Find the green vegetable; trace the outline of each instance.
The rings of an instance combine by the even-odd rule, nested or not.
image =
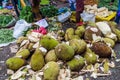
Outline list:
[[[24,7],[20,13],[20,19],[23,19],[30,23],[34,21],[33,20],[32,10],[30,6],[25,6],[27,7]]]
[[[115,0],[112,5],[110,4],[111,0],[99,0],[98,6],[101,7],[106,7],[110,10],[117,11],[118,9],[118,1],[120,0]]]
[[[5,28],[7,24],[11,22],[13,19],[12,15],[2,15],[4,14],[0,15],[0,28]]]
[[[11,42],[11,41],[15,40],[12,35],[13,35],[13,30],[5,29],[0,29],[0,44],[5,43]]]
[[[43,16],[48,17],[52,17],[57,15],[58,11],[58,10],[55,6],[51,5],[49,6],[45,6],[40,9],[41,12]]]

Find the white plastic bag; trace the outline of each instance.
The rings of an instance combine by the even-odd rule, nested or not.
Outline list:
[[[42,19],[37,22],[35,24],[41,27],[42,27],[46,28],[48,25],[47,21],[44,19]]]
[[[81,15],[81,19],[82,17],[83,21],[90,21],[95,22],[95,15],[93,14],[88,13],[84,11],[83,12]]]
[[[17,22],[14,28],[13,35],[14,38],[18,38],[23,35],[24,30],[25,32],[30,26],[31,28],[31,24],[29,24],[24,20],[21,20],[17,21]]]
[[[70,18],[71,14],[68,10],[66,13],[59,15],[58,14],[58,18],[57,16],[59,22],[64,22]]]

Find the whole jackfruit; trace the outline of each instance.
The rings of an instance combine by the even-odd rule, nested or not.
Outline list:
[[[40,41],[40,45],[48,50],[54,49],[59,43],[58,41],[54,39],[49,36],[43,36]]]
[[[96,34],[98,36],[102,36],[102,34],[100,30],[98,28],[94,27],[87,27],[87,28],[84,35],[84,39],[90,41],[94,40],[93,39],[93,34]]]
[[[41,70],[43,68],[44,64],[45,64],[43,55],[41,51],[37,48],[33,55],[32,56],[30,61],[30,65],[33,70],[38,71],[36,70]]]
[[[85,29],[85,27],[84,26],[80,26],[75,30],[75,34],[79,36],[80,38],[84,35]]]
[[[26,62],[22,59],[17,57],[13,57],[8,59],[7,58],[6,64],[9,69],[13,70],[17,70],[22,67],[25,63]]]
[[[45,61],[46,63],[51,61],[55,61],[56,62],[57,61],[57,57],[54,50],[50,50],[46,55],[45,57]]]
[[[82,57],[78,55],[74,57],[71,61],[67,62],[67,64],[70,68],[70,69],[74,71],[78,71],[83,68],[83,67],[85,64],[85,59]]]
[[[57,80],[57,78],[59,74],[59,70],[60,70],[59,66],[56,62],[50,61],[52,62],[48,62],[45,66],[43,71],[44,73],[44,80]]]
[[[85,51],[84,57],[88,65],[91,64],[95,64],[97,60],[97,55],[93,52],[92,52],[90,48],[87,48],[86,53]]]
[[[69,45],[73,47],[75,51],[76,54],[81,54],[86,51],[87,44],[86,43],[84,40],[80,40],[74,39],[69,41]]]
[[[16,54],[15,56],[20,57],[24,59],[29,58],[27,57],[31,54],[30,53],[28,49],[20,49]]]
[[[111,45],[109,46],[113,48],[115,45],[115,41],[109,38],[103,38],[103,40],[106,44]]]
[[[62,44],[57,45],[55,49],[55,53],[57,57],[58,58],[62,60],[66,60],[64,61],[68,60],[71,60],[73,58],[74,54],[74,49],[70,46],[66,44],[62,43]]]
[[[102,42],[94,42],[92,46],[92,50],[101,57],[111,57],[112,52],[111,49],[106,43]]]

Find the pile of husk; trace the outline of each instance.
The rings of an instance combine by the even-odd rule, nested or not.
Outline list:
[[[111,73],[110,68],[111,68],[115,67],[115,63],[110,60],[111,58],[116,59],[116,54],[112,48],[114,48],[115,44],[116,43],[120,41],[120,30],[118,29],[117,28],[117,24],[114,22],[99,22],[95,23],[91,22],[86,22],[84,25],[80,26],[75,29],[71,28],[69,28],[64,32],[63,30],[59,30],[56,32],[51,32],[46,35],[43,35],[39,33],[31,32],[31,31],[26,34],[28,36],[23,36],[18,38],[17,42],[19,49],[17,53],[12,57],[8,59],[7,58],[6,64],[9,70],[8,69],[8,74],[10,75],[9,79],[12,80],[40,80],[81,80],[84,78],[80,75],[82,75],[89,72],[91,73],[91,77],[97,78],[99,76],[106,76],[111,75]]]

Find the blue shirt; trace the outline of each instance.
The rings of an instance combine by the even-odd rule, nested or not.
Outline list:
[[[118,9],[120,12],[120,0],[119,0]]]

